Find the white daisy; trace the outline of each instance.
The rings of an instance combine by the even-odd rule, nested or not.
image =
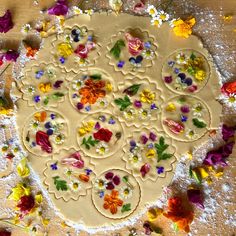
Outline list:
[[[33,120],[30,122],[30,128],[34,131],[36,132],[37,131],[41,128],[40,127],[39,121]]]
[[[188,56],[187,56],[183,53],[178,53],[176,57],[176,63],[180,65],[184,65],[187,64],[188,58],[189,60]]]
[[[23,34],[27,34],[31,29],[31,28],[30,24],[26,24],[22,26],[21,31]]]
[[[134,119],[136,115],[136,111],[133,109],[129,109],[125,111],[124,110],[123,114],[125,118],[125,119],[129,120],[133,120]]]
[[[131,153],[130,154],[129,161],[134,165],[139,165],[139,164],[142,160],[141,154],[138,152],[133,152]]]
[[[149,50],[143,50],[142,55],[144,58],[150,60],[154,58],[154,54],[155,55],[153,50],[147,49]]]
[[[69,185],[71,189],[73,192],[77,192],[81,189],[81,185],[79,181],[72,181]]]
[[[236,107],[236,94],[229,94],[229,95],[226,100],[226,105],[228,105],[230,107]]]
[[[72,89],[77,91],[79,89],[83,86],[84,83],[83,80],[77,79],[78,80],[74,80],[72,83]]]
[[[198,103],[194,105],[192,109],[193,111],[193,116],[197,117],[201,117],[203,112],[204,112],[205,109],[204,108],[202,105],[203,104]]]
[[[146,12],[151,16],[153,17],[157,15],[157,10],[155,6],[151,5],[150,4],[147,8]]]
[[[170,17],[169,14],[168,14],[162,10],[157,12],[157,16],[160,20],[164,22],[164,21],[168,21]]]
[[[186,131],[186,134],[185,134],[188,139],[195,139],[197,135],[195,131],[191,129],[190,129]]]
[[[108,146],[106,143],[102,142],[100,142],[97,146],[96,151],[98,154],[103,155],[109,151]]]
[[[139,114],[140,119],[144,120],[150,118],[151,115],[150,110],[146,109],[140,109]]]
[[[83,14],[83,13],[82,9],[78,8],[80,7],[74,6],[72,8],[74,14],[79,15]]]
[[[23,93],[30,94],[31,95],[35,93],[35,87],[31,85],[24,87],[23,91],[25,92]]]
[[[54,142],[58,145],[63,144],[65,140],[65,135],[61,133],[60,133],[56,135],[54,135]]]
[[[72,177],[72,173],[73,173],[71,169],[65,168],[64,167],[64,172],[66,176],[70,179]]]
[[[159,28],[162,24],[162,21],[157,17],[153,17],[151,20],[151,25],[155,26]]]
[[[173,18],[175,19],[173,19],[170,21],[169,22],[170,27],[174,28],[172,27],[176,26],[174,24],[175,21],[179,20],[179,18],[177,19]]]
[[[103,179],[96,179],[94,185],[95,189],[100,190],[98,191],[105,190],[107,186],[107,181]]]
[[[88,61],[77,56],[75,56],[75,59],[74,59],[76,63],[78,63],[79,66],[84,67],[88,65],[90,63]]]
[[[127,186],[123,186],[120,190],[121,197],[124,199],[128,199],[132,197],[133,192],[131,188]]]
[[[108,101],[106,99],[102,98],[97,101],[97,102],[100,106],[101,107],[107,107],[108,105]]]

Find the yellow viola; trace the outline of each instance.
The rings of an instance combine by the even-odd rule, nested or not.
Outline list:
[[[166,107],[166,111],[171,112],[175,111],[176,110],[176,106],[172,103],[169,103]]]
[[[40,83],[38,87],[41,92],[46,93],[50,92],[51,88],[52,88],[51,83]]]
[[[209,175],[207,171],[202,167],[198,167],[197,169],[202,179],[204,179],[208,177]]]
[[[27,196],[30,195],[31,191],[31,188],[22,183],[18,183],[15,187],[12,188],[12,192],[8,197],[8,199],[16,201],[19,201],[21,197],[27,195]]]
[[[203,81],[206,77],[206,72],[202,70],[197,70],[197,72],[195,74],[195,78],[199,81]]]
[[[173,30],[176,36],[187,38],[192,34],[192,28],[195,24],[196,22],[195,18],[190,18],[192,19],[185,20],[185,21],[181,19],[178,19],[174,21],[173,22],[174,29]]]
[[[160,216],[163,212],[163,210],[159,208],[152,208],[148,210],[147,215],[150,222],[151,220],[151,222],[156,220],[158,216]]]
[[[28,166],[27,167],[27,162],[26,158],[23,158],[17,166],[16,168],[17,170],[18,175],[23,178],[28,177],[30,174],[30,170]]]
[[[80,136],[83,136],[88,133],[91,132],[91,131],[93,128],[95,124],[93,121],[89,121],[91,122],[88,122],[82,125],[84,126],[80,127],[78,131]]]
[[[156,154],[156,151],[153,149],[149,149],[146,154],[146,157],[149,158],[154,158]]]
[[[111,90],[112,92],[112,84],[109,82],[107,82],[106,85],[106,90],[110,92]]]
[[[37,205],[38,203],[38,205],[42,203],[43,199],[43,197],[41,193],[39,193],[35,195],[35,201]]]
[[[155,97],[155,93],[151,92],[149,89],[145,89],[141,92],[140,97],[141,102],[148,103],[152,103],[155,99],[156,95]]]
[[[72,54],[73,52],[72,46],[68,43],[61,43],[57,46],[57,50],[59,54],[59,55],[65,58],[66,58]]]

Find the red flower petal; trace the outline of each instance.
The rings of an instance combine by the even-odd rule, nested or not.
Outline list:
[[[106,187],[107,190],[111,190],[115,188],[114,184],[112,182],[108,182],[107,186]]]
[[[97,131],[99,132],[94,133],[93,136],[95,139],[102,141],[109,142],[113,134],[112,132],[107,129],[102,128]]]
[[[33,196],[31,195],[27,196],[22,196],[20,199],[20,201],[18,205],[17,206],[20,210],[21,211],[25,213],[28,213],[35,205],[35,201]]]
[[[120,177],[116,175],[115,177],[114,175],[113,182],[115,185],[119,185],[120,183]]]
[[[52,153],[52,147],[49,141],[49,136],[47,135],[48,134],[42,131],[37,131],[36,136],[36,144],[40,146],[42,150],[48,153]]]
[[[111,172],[109,172],[105,174],[105,178],[108,180],[113,178],[114,174]]]
[[[232,94],[236,93],[236,81],[231,81],[233,82],[228,82],[223,85],[221,89],[221,92],[226,95]]]
[[[140,168],[140,171],[143,178],[145,177],[148,172],[149,172],[151,167],[150,164],[146,163]]]
[[[5,14],[1,17],[0,18],[0,31],[1,33],[5,33],[9,31],[12,27],[13,29],[13,24],[12,20],[11,13],[8,9]]]

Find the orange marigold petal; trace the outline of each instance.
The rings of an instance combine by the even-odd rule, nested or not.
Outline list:
[[[117,208],[116,204],[111,204],[110,208],[110,212],[113,214],[116,214],[118,209]]]

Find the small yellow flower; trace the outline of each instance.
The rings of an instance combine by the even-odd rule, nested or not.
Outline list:
[[[30,174],[30,170],[28,166],[27,167],[27,162],[26,158],[23,158],[17,166],[17,172],[20,177],[24,178],[29,176]]]
[[[18,183],[13,189],[12,187],[12,192],[8,197],[8,199],[16,201],[19,201],[21,197],[27,195],[27,196],[30,195],[31,191],[30,187],[28,187],[22,183]]]
[[[50,220],[51,219],[46,218],[42,218],[42,220],[41,220],[44,227],[45,227],[49,224]]]
[[[166,111],[171,112],[176,111],[176,107],[174,103],[169,103],[166,107]]]
[[[152,93],[149,89],[145,89],[141,92],[140,96],[140,100],[145,103],[149,103],[149,104],[153,102],[156,96],[155,97],[155,93]]]
[[[109,82],[107,82],[106,85],[106,91],[107,89],[110,93],[112,90],[112,84]]]
[[[195,24],[196,22],[195,18],[191,18],[191,19],[184,21],[182,19],[178,19],[174,21],[173,22],[174,29],[173,30],[176,36],[187,38],[192,34],[192,28]]]
[[[73,52],[72,46],[68,43],[61,43],[57,46],[57,50],[59,54],[59,55],[65,58],[69,58],[67,57],[70,56]]]
[[[79,128],[79,132],[78,130],[80,136],[83,136],[88,133],[91,132],[91,131],[93,128],[95,124],[93,121],[90,121],[86,123],[82,125],[83,126]]]
[[[43,197],[41,193],[39,193],[35,195],[35,201],[37,205],[38,203],[38,205],[42,203],[43,199]]]
[[[156,151],[153,149],[149,149],[146,154],[146,157],[149,158],[154,158],[156,154]]]
[[[159,208],[152,208],[148,210],[147,215],[150,222],[151,220],[151,222],[156,220],[158,216],[160,216],[163,212],[163,210]]]
[[[197,72],[195,74],[195,78],[199,81],[203,81],[206,77],[206,72],[202,70],[197,70]]]
[[[202,179],[204,179],[208,177],[209,175],[207,171],[202,167],[199,167],[197,168],[200,175]]]
[[[46,93],[50,92],[51,88],[52,88],[51,83],[40,83],[38,87],[41,92]]]

